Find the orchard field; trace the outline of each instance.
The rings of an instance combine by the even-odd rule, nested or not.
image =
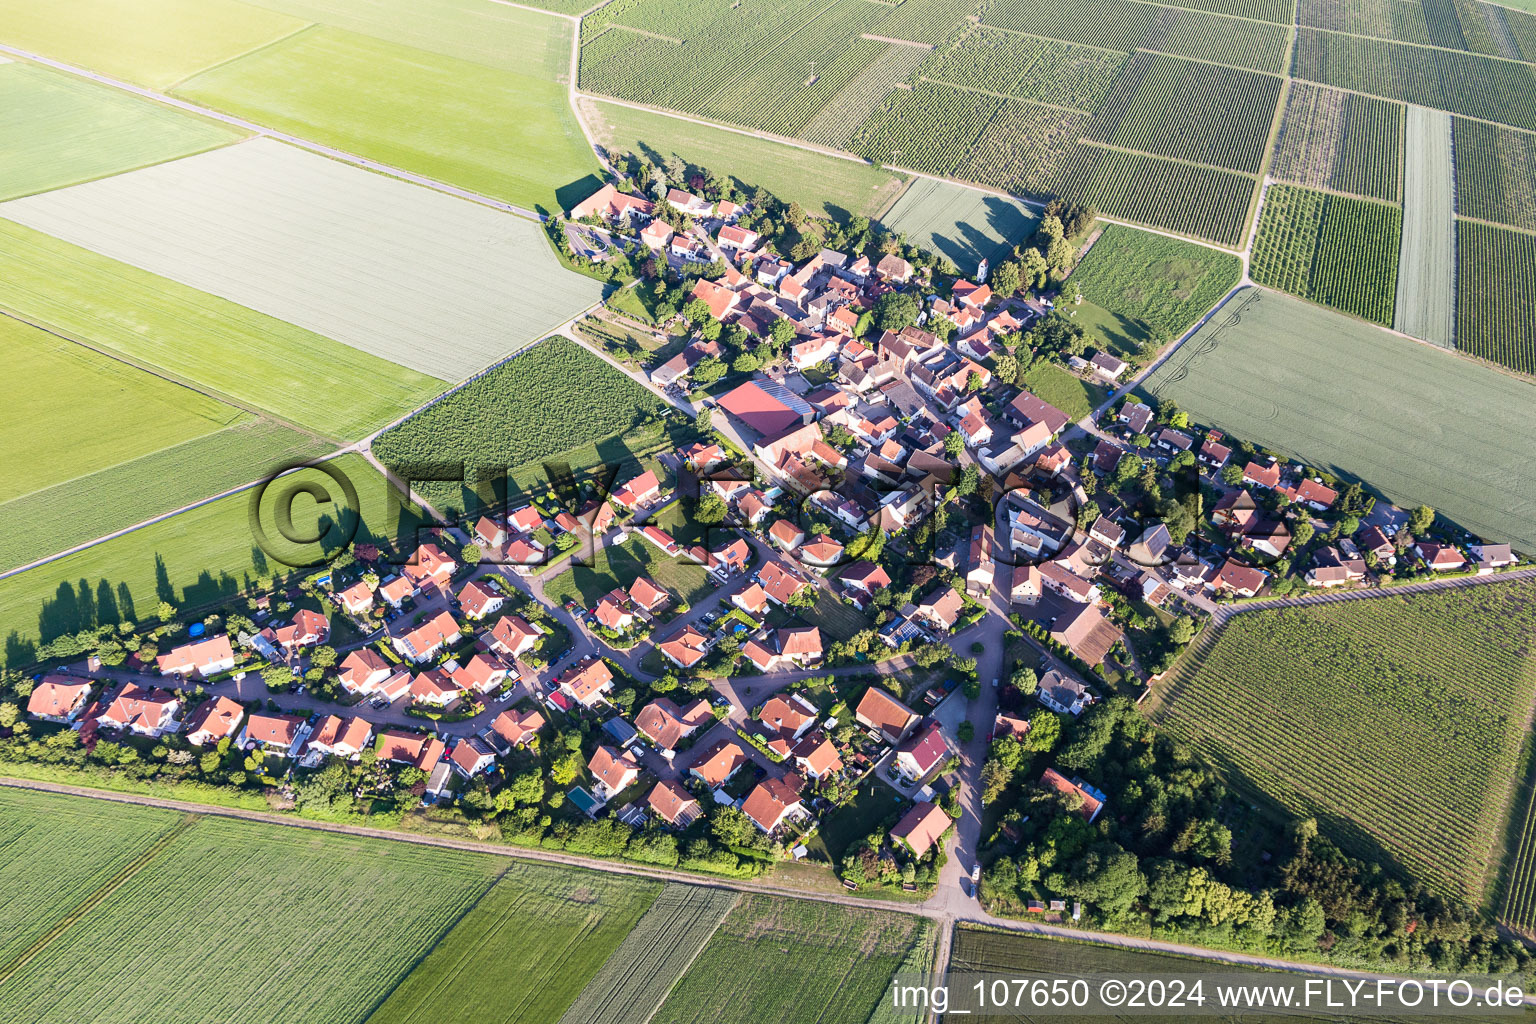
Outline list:
[[[1255,281],[1387,326],[1393,321],[1402,231],[1402,211],[1396,206],[1290,186],[1274,185],[1267,192],[1262,217],[1254,243],[1251,272]]]
[[[1369,859],[1380,853],[1431,888],[1475,904],[1485,900],[1499,864],[1516,767],[1536,696],[1536,584],[1488,582],[1467,588],[1359,599],[1300,607],[1241,611],[1181,661],[1159,690],[1154,716],[1162,727],[1204,751],[1241,788],[1273,800],[1300,816],[1313,816],[1346,847]]]

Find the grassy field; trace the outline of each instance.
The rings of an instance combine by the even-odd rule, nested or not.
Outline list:
[[[1502,373],[1402,339],[1312,305],[1271,292],[1252,289],[1241,292],[1149,379],[1145,389],[1160,398],[1172,398],[1196,420],[1315,466],[1364,481],[1401,506],[1428,503],[1450,519],[1487,538],[1513,542],[1522,550],[1536,550],[1536,482],[1529,473],[1526,453],[1536,447],[1536,387]],[[1360,375],[1360,366],[1392,366],[1392,388],[1374,389]],[[1436,411],[1427,421],[1423,409]]]
[[[355,439],[410,410],[443,389],[442,382],[245,307],[67,243],[0,217],[0,307],[62,334],[111,351],[179,379],[339,439]]]
[[[1083,976],[1154,977],[1218,973],[1235,979],[1241,974],[1258,983],[1271,976],[1263,972],[1176,955],[1064,941],[1022,934],[991,931],[961,924],[955,929],[950,970],[968,974],[992,974],[1013,978],[1071,978]],[[1335,1015],[1313,1016],[1292,1012],[1280,1017],[1247,1012],[1222,1015],[1208,1007],[1200,1019],[1216,1024],[1281,1024],[1334,1024],[1346,1018]],[[1047,1024],[1068,1019],[1074,1024],[1118,1024],[1130,1018],[1123,1014],[1074,1014],[1064,1017],[1056,1013],[1036,1015],[989,1013],[992,1019],[1013,1024]],[[1410,1024],[1419,1018],[1409,1014],[1397,1018],[1372,1013],[1368,1018],[1353,1014],[1348,1019],[1379,1024]],[[957,1000],[950,1005],[962,1008]]]
[[[654,1017],[651,1024],[813,1024],[817,1021],[867,1021],[914,945],[923,942],[930,925],[925,919],[867,909],[855,910],[835,905],[792,901],[767,896],[744,895]]]
[[[1536,585],[1489,583],[1464,589],[1238,614],[1209,645],[1179,663],[1157,695],[1156,719],[1165,729],[1207,752],[1238,786],[1263,793],[1301,816],[1316,816],[1329,832],[1363,856],[1385,855],[1434,889],[1475,904],[1482,901],[1493,879],[1517,762],[1536,691],[1536,651],[1529,642],[1536,625]],[[1484,642],[1494,634],[1507,638],[1497,645]]]
[[[563,269],[536,225],[489,208],[362,170],[265,138],[197,156],[0,205],[0,215],[349,345],[355,349],[444,380],[457,380],[476,372],[599,299],[600,284]]]
[[[657,895],[646,914],[602,964],[583,991],[559,1019],[560,1024],[645,1024],[681,975],[686,972],[739,899],[734,892],[669,884]]]
[[[412,1024],[428,1018],[442,1024],[547,1024],[558,1019],[647,911],[662,888],[660,882],[514,862],[496,884],[369,1017],[370,1024]]]
[[[251,418],[242,411],[9,317],[0,317],[0,348],[5,351],[8,371],[0,387],[0,399],[9,414],[0,423],[0,452],[9,469],[0,486],[0,506],[14,498],[170,447]],[[90,409],[89,419],[81,418],[81,409]]]
[[[1463,220],[1458,222],[1458,348],[1468,354],[1504,365],[1525,374],[1536,374],[1536,236]]]
[[[251,420],[35,491],[0,504],[0,572],[89,541],[333,450],[331,445],[269,420]]]
[[[28,0],[0,0],[0,42],[155,89],[165,89],[205,68],[232,59],[304,28],[306,21],[233,0],[53,0],[44,6]]]
[[[235,1007],[241,1020],[361,1022],[378,1001],[489,887],[505,861],[485,856],[210,818],[199,821],[0,987],[0,1018],[40,1023],[88,1020],[132,1024],[152,1019],[163,1024],[226,1019]]]
[[[305,470],[272,485],[263,500],[260,520],[269,537],[271,552],[258,546],[250,516],[253,492],[239,493],[0,581],[0,635],[5,641],[4,663],[13,666],[30,662],[32,644],[97,623],[148,618],[161,598],[182,606],[201,606],[250,588],[262,577],[286,575],[288,563],[312,561],[346,535],[358,517],[346,513],[344,494],[332,478],[317,470]],[[359,456],[349,455],[335,460],[333,466],[354,484],[362,512],[355,540],[388,541],[410,526],[399,527],[398,502],[388,493],[384,479]],[[275,525],[276,509],[291,499],[295,535],[324,536],[313,546],[283,543]],[[295,495],[294,484],[320,483],[332,500],[324,505]]]
[[[1253,249],[1251,273],[1256,281],[1387,326],[1393,321],[1400,258],[1408,251],[1403,242],[1403,213],[1397,206],[1286,185],[1274,185],[1268,190]]]
[[[504,63],[516,55],[516,68],[492,66],[322,24],[240,59],[211,69],[178,86],[176,95],[308,139],[528,208],[552,211],[566,208],[600,186],[597,163],[567,103],[564,79],[550,71],[566,69],[574,29],[568,22],[504,6],[487,6],[477,23],[462,28],[483,41],[499,40]],[[538,28],[527,32],[523,27],[537,19]]]
[[[1038,213],[1020,202],[962,186],[926,178],[915,180],[881,221],[887,229],[904,234],[912,243],[947,256],[966,275],[975,274],[979,260],[988,259],[995,263],[1011,255],[1012,248],[1032,236],[1039,219]]]
[[[17,61],[0,66],[0,201],[68,185],[221,146],[242,138],[244,133],[223,124],[188,115],[153,102],[39,66]]]
[[[902,187],[903,177],[859,162],[833,157],[682,120],[662,114],[596,101],[582,100],[589,124],[603,146],[617,152],[633,152],[661,160],[674,156],[693,167],[703,167],[714,173],[733,176],[747,184],[765,188],[787,202],[798,202],[808,211],[844,219],[850,214],[875,217]]]
[[[1455,173],[1452,151],[1452,118],[1448,114],[1413,105],[1408,109],[1405,140],[1403,217],[1400,267],[1393,327],[1402,332],[1447,348],[1454,344],[1456,325],[1456,258]]]
[[[816,836],[806,842],[813,858],[833,866],[840,865],[844,855],[851,846],[868,835],[887,818],[900,813],[906,801],[888,786],[871,776],[860,785],[855,796],[824,818]],[[895,825],[894,819],[888,824]]]
[[[592,452],[594,459],[619,460],[628,453],[605,441],[631,430],[661,412],[661,402],[649,391],[573,341],[558,335],[541,342],[377,439],[373,451],[386,465],[403,467],[448,462],[463,463],[466,478],[473,479],[480,470],[525,466],[542,475],[538,464],[559,454],[575,467],[586,460],[564,454],[594,443],[604,450]],[[522,478],[525,487],[534,481]]]
[[[1116,225],[1108,225],[1071,276],[1086,298],[1114,314],[1144,323],[1164,337],[1175,338],[1190,327],[1236,284],[1241,275],[1241,262],[1237,257],[1167,237]]]
[[[0,848],[6,852],[0,863],[0,886],[8,894],[0,909],[0,976],[14,965],[16,959],[123,871],[150,845],[176,827],[182,816],[177,813],[4,788],[0,793]]]
[[[1042,362],[1029,370],[1025,377],[1025,385],[1028,390],[1070,416],[1074,422],[1087,415],[1108,399],[1109,391],[1100,385],[1083,380],[1056,364]]]

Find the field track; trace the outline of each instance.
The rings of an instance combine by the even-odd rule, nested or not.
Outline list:
[[[1454,347],[1456,312],[1456,279],[1455,175],[1452,154],[1451,115],[1419,106],[1409,106],[1407,118],[1402,239],[1394,328],[1401,332],[1446,348]]]

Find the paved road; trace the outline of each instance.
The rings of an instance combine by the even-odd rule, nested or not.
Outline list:
[[[765,893],[789,898],[931,918],[945,926],[957,921],[982,924],[1008,931],[1075,940],[1098,945],[1186,955],[1239,966],[1340,977],[1372,978],[1386,975],[1304,963],[1272,957],[1220,951],[1157,940],[1082,931],[1058,926],[993,918],[972,905],[960,904],[952,915],[932,903],[906,904],[871,900],[851,895],[815,893],[762,880],[722,879],[654,867],[582,857],[553,851],[303,819],[288,815],[230,808],[0,776],[0,786],[67,795],[210,816],[233,818],[292,828],[334,833],[597,870],[607,872],[670,880],[697,886],[744,892]],[[1534,994],[1526,1002],[1536,1002]]]

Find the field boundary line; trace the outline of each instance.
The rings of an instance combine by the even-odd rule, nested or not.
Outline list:
[[[1458,213],[1455,219],[1496,229],[1509,231],[1520,234],[1536,236],[1536,230],[1518,227],[1478,218],[1462,215]]]
[[[197,812],[187,811],[180,820],[169,827],[147,848],[94,891],[88,894],[48,931],[30,946],[13,957],[10,962],[0,966],[0,987],[102,902],[125,884],[201,818]]]
[[[1157,2],[1153,0],[1134,0],[1132,1],[1146,6],[1179,11],[1210,15],[1231,20],[1284,28],[1285,24],[1252,17],[1208,10],[1182,7],[1175,4],[1168,4]]]
[[[1139,47],[1131,53],[1145,53],[1203,65],[1268,77],[1289,80],[1290,76],[1284,73],[1272,72],[1240,65],[1224,63],[1208,59],[1152,49]],[[1288,42],[1286,68],[1290,66],[1290,48],[1292,44]],[[1192,8],[1176,8],[1180,10],[1197,10]],[[1201,13],[1217,13],[1202,10]]]
[[[904,46],[922,49],[932,52],[937,49],[937,45],[917,42],[893,37],[864,33],[859,38],[887,43],[893,45]]]
[[[181,110],[241,128],[257,136],[267,137],[360,168],[541,223],[545,219],[537,212],[423,175],[261,125],[255,122],[140,86],[8,45],[0,42],[0,53],[36,63]]]
[[[515,2],[515,0],[490,0],[494,3],[534,13],[546,15],[579,24],[586,12],[575,14],[569,14],[529,5]],[[605,0],[606,3],[612,0]]]
[[[1516,58],[1509,58],[1498,55],[1477,52],[1376,36],[1372,36],[1297,24],[1295,28],[1299,39],[1300,30],[1305,29],[1332,35],[1405,46],[1461,55],[1475,58],[1480,57],[1500,62],[1520,65],[1532,70],[1536,75],[1536,64]],[[1136,2],[1145,2],[1145,0],[1136,0]]]
[[[1029,104],[1048,109],[1071,113],[1090,115],[1094,112],[1077,108],[985,89],[973,86],[962,85],[923,75],[918,80],[956,90],[984,95],[1003,100]],[[983,127],[983,135],[991,123],[990,119],[988,124]]]
[[[1402,209],[1401,196],[1398,201],[1386,200],[1375,197],[1356,194],[1325,186],[1315,186],[1266,175],[1266,185],[1271,184],[1317,192],[1322,194],[1384,206],[1391,209]]]
[[[306,24],[290,32],[199,69],[164,87],[162,91],[168,94],[177,88],[206,73],[239,61],[286,42],[313,29],[327,27],[318,22],[311,21]]]
[[[101,181],[123,174],[127,174],[183,159],[192,158],[245,142],[252,137],[249,132],[242,137],[161,159],[154,160],[70,182],[66,184],[52,186],[21,194],[13,195],[0,201],[0,205]]]
[[[0,776],[0,786],[141,806],[157,807],[205,816],[247,820],[273,825],[423,845],[568,866],[597,871],[668,880],[699,887],[747,892],[922,917],[942,922],[948,915],[929,904],[888,903],[850,896],[811,892],[766,882],[696,874],[635,863],[600,860],[547,850],[290,817],[277,814],[63,784]],[[995,917],[979,910],[976,916],[954,916],[953,921],[996,931],[1031,934],[1089,945],[1167,953],[1213,962],[1288,972],[1355,978],[1399,977],[1394,975],[1204,947],[1106,932],[1093,932],[1027,921]],[[1526,995],[1526,1001],[1536,1006],[1536,992]]]
[[[1121,55],[1128,60],[1134,51],[1129,51],[1087,43],[1074,42],[1005,27],[982,21],[972,23],[972,28],[961,35],[957,42],[972,34],[976,29],[980,28],[1029,39],[1037,40],[1055,45],[1076,47]]]
[[[1262,179],[1258,172],[1249,172],[1202,163],[1184,158],[1167,156],[1111,143],[1107,143],[1085,137],[1080,140],[1080,144],[1102,149],[1106,149],[1187,166],[1230,174],[1250,179],[1257,185]]]

